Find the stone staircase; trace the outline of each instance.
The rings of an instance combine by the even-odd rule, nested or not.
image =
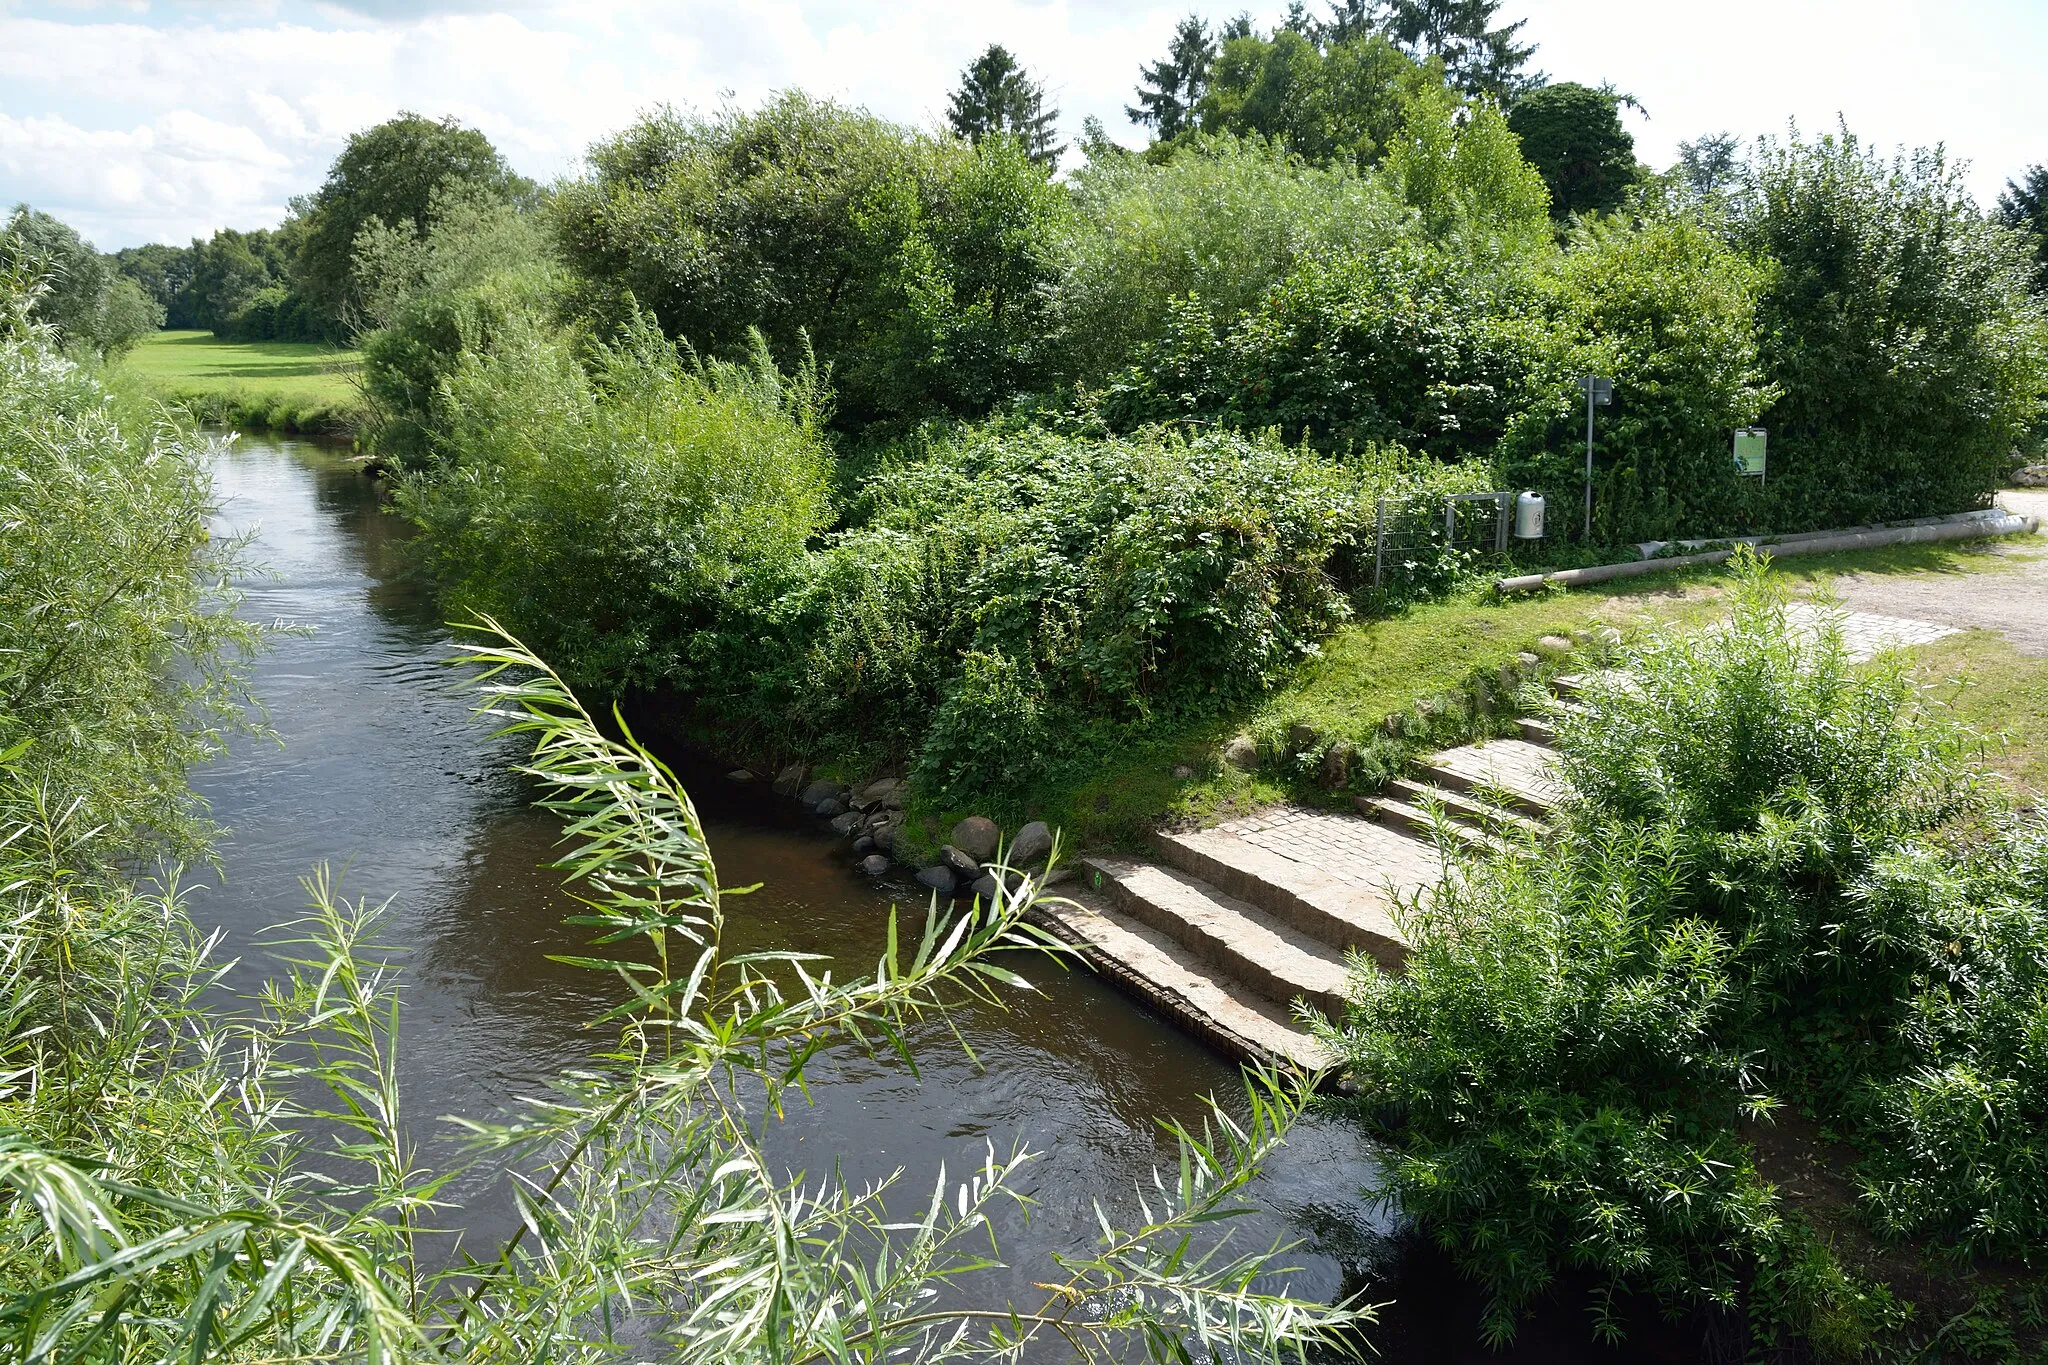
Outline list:
[[[1283,806],[1204,830],[1155,835],[1150,860],[1095,856],[1080,863],[1078,885],[1057,887],[1064,900],[1041,903],[1038,920],[1104,975],[1222,1049],[1249,1060],[1318,1070],[1330,1061],[1296,1015],[1297,1003],[1329,1016],[1342,1014],[1350,954],[1398,972],[1409,948],[1395,917],[1395,902],[1434,886],[1443,869],[1428,810],[1440,809],[1450,835],[1488,852],[1514,832],[1538,828],[1557,798],[1545,726],[1529,720],[1519,738],[1497,739],[1433,754],[1374,797],[1357,799],[1358,815]]]

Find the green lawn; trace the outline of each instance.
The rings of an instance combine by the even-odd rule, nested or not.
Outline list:
[[[217,424],[291,431],[343,433],[353,430],[361,403],[353,379],[361,364],[359,352],[313,343],[224,341],[205,331],[163,331],[143,341],[124,358],[121,368],[158,397],[188,406],[202,420]]]

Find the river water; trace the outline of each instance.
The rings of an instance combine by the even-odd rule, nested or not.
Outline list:
[[[194,896],[194,920],[223,930],[239,989],[253,989],[266,969],[265,931],[306,911],[302,877],[327,864],[349,897],[389,903],[380,936],[403,967],[402,1081],[412,1125],[430,1159],[448,1153],[446,1115],[497,1116],[610,1039],[582,1025],[612,1002],[608,979],[547,960],[586,945],[549,861],[557,832],[505,765],[510,753],[471,715],[433,599],[402,573],[403,525],[380,508],[377,487],[328,447],[243,436],[218,463],[219,529],[249,532],[266,575],[247,582],[246,615],[306,628],[278,639],[256,666],[254,684],[280,742],[245,740],[194,778],[227,833],[220,846],[225,876]],[[1092,1244],[1091,1200],[1128,1211],[1156,1163],[1172,1158],[1158,1118],[1199,1119],[1203,1095],[1238,1092],[1237,1067],[1087,974],[1045,962],[1026,970],[1041,991],[1009,1011],[970,1006],[956,1018],[980,1058],[971,1064],[936,1022],[917,1031],[921,1079],[900,1066],[843,1053],[818,1068],[814,1105],[791,1113],[784,1149],[796,1166],[872,1178],[903,1167],[909,1189],[926,1190],[942,1162],[956,1172],[1020,1141],[1043,1153],[1020,1185],[1039,1206],[1000,1231],[1009,1269],[989,1272],[980,1296],[1028,1304],[1054,1253]],[[1367,1195],[1376,1174],[1371,1149],[1341,1120],[1310,1116],[1264,1179],[1240,1237],[1302,1240],[1294,1290],[1326,1299],[1361,1288],[1395,1302],[1375,1340],[1386,1360],[1500,1359],[1472,1341],[1470,1298],[1425,1256],[1403,1253],[1390,1216]],[[700,808],[724,885],[764,884],[728,909],[739,944],[830,953],[848,975],[874,962],[892,902],[920,921],[923,901],[912,882],[876,886],[853,870],[844,847],[781,799],[673,754]],[[458,1224],[480,1252],[509,1230],[509,1206],[496,1179],[482,1174],[455,1188]],[[1582,1358],[1586,1345],[1577,1329],[1536,1328],[1516,1358]]]

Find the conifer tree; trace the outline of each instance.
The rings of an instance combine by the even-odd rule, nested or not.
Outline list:
[[[1017,136],[1033,160],[1048,167],[1055,163],[1064,145],[1055,141],[1058,109],[1046,107],[1044,85],[1031,79],[1016,57],[1000,44],[993,44],[962,72],[961,85],[951,94],[947,122],[958,135],[977,143],[990,134]]]
[[[1516,41],[1527,20],[1491,27],[1503,0],[1389,0],[1379,20],[1382,30],[1418,58],[1434,56],[1443,60],[1450,81],[1469,94],[1490,93],[1505,103],[1544,83],[1541,73],[1523,74],[1536,46]],[[1343,13],[1369,8],[1353,4],[1340,7]]]
[[[2034,288],[2037,293],[2048,294],[2048,165],[2034,165],[2018,180],[2009,180],[1997,203],[1995,216],[2009,227],[2034,234],[2035,262]]]
[[[1132,122],[1154,126],[1161,141],[1172,139],[1191,124],[1190,114],[1206,88],[1208,70],[1217,50],[1205,21],[1192,13],[1178,24],[1166,60],[1148,64],[1142,71],[1137,93],[1138,104],[1125,110]]]

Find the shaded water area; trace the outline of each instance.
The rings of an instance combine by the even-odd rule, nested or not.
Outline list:
[[[222,528],[256,532],[254,556],[271,574],[247,584],[246,614],[310,628],[279,640],[255,668],[255,687],[283,744],[245,740],[194,778],[223,826],[224,880],[195,894],[192,914],[203,929],[221,926],[243,991],[261,979],[265,930],[306,910],[300,878],[325,862],[349,896],[391,902],[380,936],[404,967],[403,1083],[412,1123],[432,1157],[450,1155],[442,1115],[495,1117],[609,1040],[582,1025],[613,1001],[610,979],[547,960],[583,949],[587,931],[563,922],[574,908],[547,867],[557,831],[505,763],[513,755],[471,716],[435,602],[400,572],[404,527],[379,507],[378,488],[332,449],[244,436],[217,465]],[[972,1005],[955,1018],[980,1057],[973,1065],[936,1021],[917,1030],[921,1078],[896,1064],[840,1053],[816,1069],[815,1105],[791,1113],[784,1151],[795,1166],[871,1179],[903,1167],[910,1191],[926,1191],[941,1163],[957,1173],[1021,1141],[1043,1153],[1021,1183],[1039,1207],[1000,1231],[1009,1270],[991,1271],[979,1297],[1028,1304],[1053,1252],[1086,1250],[1094,1233],[1090,1201],[1131,1211],[1135,1187],[1172,1154],[1157,1118],[1199,1119],[1202,1095],[1238,1092],[1238,1068],[1084,972],[1039,961],[1025,969],[1041,992],[1008,1011]],[[1385,1360],[1585,1359],[1584,1316],[1575,1308],[1531,1327],[1507,1358],[1475,1342],[1471,1294],[1432,1257],[1408,1251],[1366,1192],[1376,1175],[1371,1148],[1341,1119],[1310,1116],[1255,1193],[1264,1211],[1242,1222],[1240,1237],[1303,1240],[1294,1289],[1326,1299],[1361,1288],[1393,1305],[1375,1342]],[[922,919],[922,895],[907,881],[876,887],[852,869],[845,848],[787,802],[670,754],[700,806],[724,885],[764,884],[729,908],[738,947],[786,947],[834,955],[847,976],[875,962],[892,901]],[[480,1176],[453,1191],[462,1208],[450,1218],[481,1256],[511,1228],[510,1206],[497,1179]],[[1627,1358],[1683,1358],[1671,1342],[1636,1339]]]

